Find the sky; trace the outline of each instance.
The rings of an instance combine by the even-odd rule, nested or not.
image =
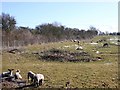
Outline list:
[[[118,2],[2,2],[2,12],[9,14],[15,18],[17,22],[16,26],[23,26],[27,27],[34,28],[38,25],[46,23],[52,23],[57,22],[60,24],[65,26],[66,27],[82,29],[88,30],[90,26],[94,26],[95,27],[101,31],[106,32],[106,31],[111,32],[117,32],[118,30]]]

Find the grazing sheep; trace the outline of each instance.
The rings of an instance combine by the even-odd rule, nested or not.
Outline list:
[[[108,43],[104,43],[103,46],[104,47],[108,47]]]
[[[29,83],[29,78],[31,78],[31,82],[33,82],[35,74],[31,71],[29,71],[28,74],[28,81]]]
[[[83,50],[83,48],[84,47],[80,46],[75,49],[77,50]]]
[[[20,70],[18,70],[20,69],[16,70],[16,72],[14,76],[15,76],[15,79],[21,79],[22,81],[22,76],[20,74]]]
[[[73,42],[77,42],[77,40],[73,40]]]
[[[15,69],[8,69],[8,71],[7,72],[3,72],[1,76],[4,77],[9,77],[13,76],[13,70]]]
[[[77,42],[79,46],[80,41],[78,40]]]
[[[99,43],[92,42],[92,43],[89,44],[95,45]]]
[[[68,87],[69,89],[70,87],[70,81],[67,81],[65,85],[67,90]]]
[[[97,51],[96,50],[96,54],[99,54],[101,52]]]
[[[117,42],[120,42],[120,40],[117,40]]]
[[[36,74],[34,78],[34,84],[37,85],[37,88],[40,84],[41,86],[44,82],[44,75],[42,74]]]
[[[79,45],[80,41],[78,40],[73,40],[73,42],[77,42],[77,45]]]

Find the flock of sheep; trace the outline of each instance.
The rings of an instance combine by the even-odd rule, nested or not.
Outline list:
[[[22,76],[21,76],[19,68],[18,71],[17,69],[14,75],[13,74],[14,69],[8,69],[8,71],[7,72],[3,72],[0,76],[1,81],[2,80],[13,81],[18,80],[22,80]],[[42,74],[36,74],[31,71],[30,70],[27,74],[28,80],[28,82],[31,81],[32,84],[38,87],[39,86],[43,84],[44,82],[44,75]],[[32,80],[30,80],[30,79],[31,79]]]
[[[3,80],[1,81],[5,80],[9,81],[22,80],[22,76],[21,76],[19,68],[18,71],[17,69],[14,75],[13,74],[14,69],[8,69],[8,71],[6,72],[2,72],[4,73],[0,74],[0,80]],[[44,81],[44,75],[42,74],[36,74],[31,71],[30,70],[27,74],[28,83],[29,82],[30,82],[34,85],[38,87],[38,86],[43,85]],[[103,46],[103,47],[107,47],[110,45],[108,43],[104,43]],[[80,42],[76,40],[72,41],[75,42],[77,42],[78,45],[78,47]],[[69,82],[65,85],[67,86],[69,83]],[[98,53],[100,52],[95,52]],[[97,41],[97,43],[98,43],[98,42]]]

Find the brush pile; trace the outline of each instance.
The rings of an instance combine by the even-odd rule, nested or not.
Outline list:
[[[42,59],[48,61],[58,61],[62,62],[66,61],[75,62],[85,62],[96,61],[99,59],[92,57],[88,52],[82,51],[76,52],[72,52],[56,49],[53,49],[39,53],[39,59]]]

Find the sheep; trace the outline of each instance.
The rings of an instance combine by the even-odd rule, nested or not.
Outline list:
[[[67,90],[69,87],[70,89],[70,81],[67,81],[65,85]]]
[[[93,42],[89,44],[95,45],[99,44],[97,43]]]
[[[108,47],[108,43],[104,43],[103,46],[104,47]]]
[[[37,85],[37,88],[40,84],[41,86],[44,82],[44,75],[42,74],[36,74],[34,77],[34,84]]]
[[[38,88],[38,86],[43,84],[44,80],[44,75],[42,74],[36,74],[31,71],[29,71],[28,74],[28,82],[30,77],[31,78],[31,82],[33,82],[35,86],[37,86]]]
[[[15,79],[21,79],[22,81],[22,76],[20,74],[20,70],[18,70],[20,69],[16,70],[15,76],[14,74]]]
[[[75,49],[78,50],[83,50],[83,47],[81,46],[79,46]]]
[[[15,69],[8,69],[8,71],[6,72],[4,72],[1,74],[2,78],[5,77],[9,77],[13,76],[13,70]]]
[[[97,51],[96,50],[96,54],[99,54],[101,52]]]
[[[34,73],[31,71],[29,71],[28,74],[27,78],[28,76],[28,81],[29,83],[29,78],[31,78],[31,82],[33,82],[35,74],[36,73]]]

